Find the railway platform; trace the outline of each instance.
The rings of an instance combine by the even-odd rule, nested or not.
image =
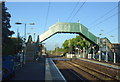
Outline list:
[[[46,82],[48,80],[57,81],[55,80],[60,81],[66,82],[66,80],[57,67],[54,63],[52,59],[50,58],[46,58],[46,65],[45,74],[45,78]]]
[[[14,77],[10,80],[44,80],[45,78],[45,58],[41,58],[39,62],[26,62],[26,63],[20,70],[15,73],[15,77]]]
[[[54,63],[52,59],[51,58],[47,58],[43,57],[45,58],[41,58],[39,62],[27,62],[20,70],[15,73],[15,77],[14,77],[10,80],[39,80],[50,81],[48,80],[53,81],[57,81],[55,80],[60,81],[66,82],[66,80],[57,67]]]
[[[101,65],[112,68],[116,69],[120,69],[120,66],[119,65],[111,64],[108,62],[104,62],[98,61],[91,59],[79,58],[77,59],[81,60],[93,63]]]

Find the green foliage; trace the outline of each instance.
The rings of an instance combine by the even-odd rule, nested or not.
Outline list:
[[[22,50],[22,39],[20,38],[10,38],[10,39],[9,43],[5,43],[7,44],[2,48],[4,53],[4,55],[13,55],[17,54],[17,52]]]
[[[55,50],[48,52],[50,53],[56,55],[60,55],[66,53],[75,53],[76,48],[78,48],[82,50],[83,50],[84,47],[87,51],[88,50],[91,44],[90,42],[85,39],[81,36],[75,36],[77,37],[67,40],[66,39],[62,46],[63,48],[56,47]],[[51,53],[51,52],[52,52],[53,53]]]
[[[5,2],[2,2],[2,54],[4,55],[13,53],[12,52],[12,41],[10,37],[13,36],[11,35],[15,33],[14,32],[9,30],[10,27],[11,29],[10,23],[10,19],[11,16],[8,11],[7,13],[7,9],[8,10],[5,6]]]
[[[55,50],[48,51],[48,54],[56,55],[60,55],[64,53],[66,51],[62,48],[56,47]]]
[[[63,44],[63,46],[64,52],[68,52],[69,48],[69,44],[70,46],[69,41],[70,40],[66,40]]]
[[[75,51],[75,48],[80,48],[81,49],[85,48],[88,49],[91,43],[83,38],[82,36],[76,36],[76,37],[65,41],[62,46],[63,46],[64,51],[67,52]]]
[[[7,40],[11,40],[9,38],[9,36],[13,36],[11,35],[15,33],[14,32],[9,30],[9,28],[11,28],[10,24],[10,20],[11,14],[10,16],[9,12],[6,11],[9,10],[5,7],[5,3],[3,1],[2,4],[2,37],[3,43],[7,41]]]

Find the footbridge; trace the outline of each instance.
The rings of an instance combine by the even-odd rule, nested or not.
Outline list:
[[[59,22],[49,27],[49,30],[45,32],[39,36],[40,40],[40,42],[42,42],[54,35],[54,34],[59,33],[70,33],[79,34],[80,35],[94,44],[96,44],[97,46],[99,39],[98,37],[97,37],[88,30],[88,28],[87,28],[83,25],[79,23],[67,23]]]
[[[87,40],[91,42],[93,44],[91,45],[90,46],[90,50],[89,54],[92,54],[90,58],[93,57],[94,59],[94,55],[99,51],[97,50],[101,51],[99,53],[99,58],[103,56],[102,55],[103,53],[105,57],[103,58],[106,58],[106,62],[107,61],[109,57],[109,61],[111,57],[112,60],[113,58],[113,52],[111,50],[112,44],[107,38],[103,38],[103,39],[96,36],[89,31],[88,28],[83,25],[79,23],[67,23],[59,22],[49,27],[49,30],[48,30],[42,34],[40,35],[39,36],[39,40],[40,44],[47,39],[54,35],[58,33],[65,33],[78,34],[83,37]]]

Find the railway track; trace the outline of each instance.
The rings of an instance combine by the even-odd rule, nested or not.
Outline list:
[[[62,64],[62,62],[61,61],[57,62],[59,61],[53,61],[58,63],[55,65],[57,66],[63,75],[66,79],[67,81],[76,80],[83,81],[83,82],[87,79],[84,78],[79,74],[72,69],[68,66],[65,65],[67,64]]]
[[[81,70],[88,73],[89,74],[95,78],[97,78],[97,80],[102,80],[100,81],[109,80],[116,80],[116,81],[118,80],[109,75],[99,71],[92,68],[86,67],[82,65],[79,65],[73,62],[68,62],[68,61],[66,62],[73,66],[79,69],[80,70]]]
[[[108,74],[98,70],[94,68],[89,67],[85,65],[83,65],[75,61],[71,62],[77,65],[79,65],[79,67],[82,66],[83,68],[93,72],[95,72],[99,75],[102,75],[102,78],[104,75],[105,79],[110,78],[110,80],[117,80],[115,81],[119,80],[117,79],[112,76]]]
[[[78,62],[64,61],[60,61],[58,62],[62,64],[60,65],[64,65],[64,67],[68,68],[66,69],[71,69],[82,75],[84,77],[89,80],[94,80],[105,81],[112,80],[116,81],[118,80],[109,75],[105,73],[92,68],[90,68],[86,66],[78,64]],[[73,74],[75,75],[74,72]],[[77,76],[79,76],[78,74]]]

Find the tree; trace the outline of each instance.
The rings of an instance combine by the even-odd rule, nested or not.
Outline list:
[[[3,49],[2,54],[6,55],[4,54],[9,54],[5,52],[7,51],[5,50],[8,50],[11,46],[10,47],[11,43],[10,45],[11,40],[10,36],[13,36],[11,35],[15,33],[14,32],[9,30],[11,28],[10,23],[10,19],[11,16],[8,11],[7,13],[7,9],[8,10],[6,6],[5,8],[5,2],[2,2],[2,51]]]
[[[84,38],[80,36],[76,36],[76,40],[75,38],[76,42],[76,46],[80,46],[81,49],[83,49],[83,47],[87,49],[89,48],[91,43]]]
[[[88,49],[89,48],[91,43],[83,38],[82,36],[76,36],[76,37],[65,41],[62,46],[64,47],[62,48],[66,51],[64,52],[69,52],[74,53],[75,51],[76,46],[77,47],[81,49],[86,48],[84,49]]]
[[[22,44],[23,40],[19,37],[19,44],[18,42],[18,38],[14,38],[12,37],[9,42],[9,44],[5,45],[5,49],[3,49],[4,55],[14,55],[18,53],[18,52],[22,50]]]
[[[63,46],[64,52],[68,52],[69,51],[69,47],[70,43],[69,45],[69,40],[65,40],[65,41],[62,46]]]

